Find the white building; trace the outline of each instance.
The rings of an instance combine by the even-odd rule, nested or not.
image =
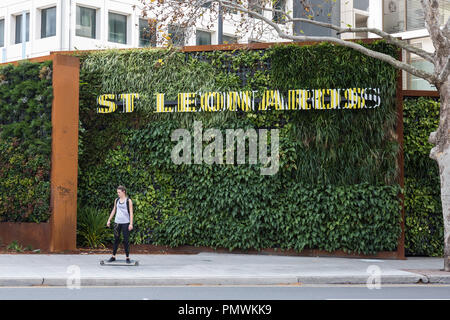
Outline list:
[[[419,0],[383,0],[383,9],[382,14],[383,30],[412,44],[429,52],[434,52],[434,47],[425,26],[424,12]],[[410,75],[405,72],[403,78],[404,80],[403,87],[412,90],[435,90],[434,86],[432,86],[426,81]],[[409,54],[405,54],[402,60],[407,61],[416,67],[427,71],[432,72],[434,67],[431,63],[415,55]],[[439,0],[439,4],[441,15],[441,23],[443,26],[450,16],[450,0]]]
[[[0,52],[1,61],[5,62],[46,55],[53,51],[141,47],[155,44],[155,38],[144,35],[144,29],[148,24],[147,19],[143,19],[139,0],[0,0]],[[217,23],[211,29],[204,27],[200,23],[194,30],[190,30],[185,37],[181,35],[173,28],[165,31],[173,34],[172,37],[185,45],[208,44],[218,44]],[[248,34],[239,38],[235,37],[235,25],[225,18],[223,29],[225,42],[281,41],[276,35],[265,30],[262,38],[255,34]],[[280,7],[288,6],[288,11],[292,6],[292,1],[279,0]],[[352,24],[356,15],[350,16],[346,10],[341,16],[350,17],[346,23]],[[368,11],[361,11],[364,16],[369,16]],[[265,15],[270,17],[272,13],[267,11]],[[26,42],[22,42],[22,38],[26,38]]]
[[[162,34],[155,32],[155,36],[149,32],[148,19],[142,17],[139,0],[0,0],[0,61],[5,62],[46,55],[53,51],[77,50],[155,46],[162,38]],[[324,21],[359,27],[375,27],[389,32],[429,51],[434,50],[424,25],[424,21],[419,0],[336,0],[334,7],[327,8],[326,2],[322,0],[309,0],[314,4],[320,4],[323,12],[315,19]],[[163,32],[172,34],[172,40],[179,45],[218,44],[217,22],[210,28],[203,26],[200,21],[196,27],[182,34],[180,29],[173,25]],[[262,36],[252,31],[237,38],[235,25],[225,16],[223,27],[224,42],[250,42],[281,41],[274,32],[266,28]],[[282,20],[267,10],[264,15],[276,21],[284,28],[292,28],[296,34],[338,36],[330,30],[306,24],[285,25]],[[281,9],[285,8],[297,17],[304,16],[304,9],[291,0],[278,0],[275,6]],[[432,88],[424,81],[405,75],[404,87],[412,89],[428,89]],[[432,66],[415,56],[403,57],[416,66],[429,70]],[[344,39],[376,37],[371,34],[343,34],[339,36]],[[439,0],[445,13],[444,22],[450,14],[450,0]]]

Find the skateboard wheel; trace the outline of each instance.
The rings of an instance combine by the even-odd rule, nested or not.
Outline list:
[[[104,261],[100,261],[100,265],[104,265]]]
[[[138,260],[137,262],[136,260],[135,265],[138,266],[139,264]]]

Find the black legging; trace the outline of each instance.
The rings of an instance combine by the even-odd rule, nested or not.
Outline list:
[[[114,227],[114,242],[113,253],[114,257],[116,255],[120,240],[120,233],[124,234],[123,235],[123,241],[126,257],[129,257],[129,236],[130,232],[128,228],[129,227],[129,223],[123,224],[118,224],[116,223]]]

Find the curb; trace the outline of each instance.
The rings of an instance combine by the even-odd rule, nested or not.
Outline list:
[[[298,278],[298,282],[302,284],[362,284],[366,284],[371,280],[366,276],[303,276]],[[381,285],[386,284],[409,284],[428,283],[427,277],[422,275],[410,274],[412,275],[404,275],[400,276],[394,275],[387,275],[381,276]]]
[[[359,285],[368,283],[368,276],[361,276],[301,276],[279,277],[217,277],[203,278],[197,277],[163,278],[81,278],[80,286],[163,286],[179,286],[226,285],[296,285],[301,286],[302,284],[315,285],[313,284],[321,285],[352,284]],[[417,274],[409,275],[386,275],[381,277],[381,285],[386,284],[450,284],[450,276],[428,276]],[[76,282],[68,282],[68,278],[35,278],[0,278],[0,287],[16,286],[19,287],[44,286],[65,287],[69,284],[76,286]]]
[[[430,284],[450,284],[450,276],[438,276],[428,275],[430,276],[425,276],[427,277]]]
[[[44,278],[40,277],[35,277],[31,278],[0,278],[0,287],[13,287],[18,286],[16,287],[29,286],[39,286],[43,285],[44,281]]]
[[[450,274],[449,272],[445,272],[442,270],[419,269],[418,269],[404,269],[402,270],[411,273],[420,275],[426,279],[426,283],[424,280],[424,283],[435,284],[450,284]]]
[[[171,285],[175,286],[188,285],[196,286],[207,285],[278,285],[297,284],[297,277],[267,277],[263,278],[259,277],[252,278],[220,277],[207,278],[189,277],[185,277],[183,278],[101,278],[82,278],[80,282],[80,286],[148,286]],[[43,280],[43,285],[54,286],[67,286],[67,279],[55,278],[48,278]]]
[[[438,275],[428,274],[424,274],[423,277],[427,280],[422,282],[425,282],[423,283],[436,284],[450,284],[450,275]]]

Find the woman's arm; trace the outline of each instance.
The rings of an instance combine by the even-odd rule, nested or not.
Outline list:
[[[129,201],[130,219],[129,230],[130,232],[133,228],[133,206],[132,201],[131,199],[127,200]]]
[[[116,201],[114,201],[114,206],[110,214],[109,218],[107,222],[107,226],[109,227],[110,226],[110,222],[113,217],[114,217],[116,210]]]

